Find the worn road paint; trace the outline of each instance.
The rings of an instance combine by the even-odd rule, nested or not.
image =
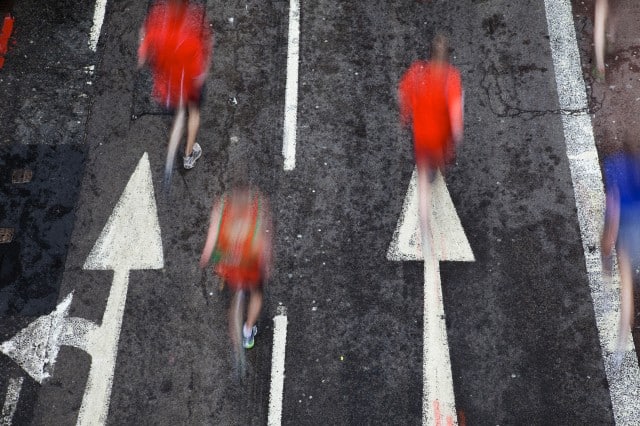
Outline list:
[[[20,377],[18,378],[13,378],[9,379],[9,382],[2,411],[0,418],[0,424],[8,426],[12,424],[14,415],[16,410],[19,399],[19,397],[24,379],[24,377]]]
[[[451,369],[442,295],[439,266],[439,261],[475,261],[473,254],[442,176],[439,171],[432,185],[432,195],[431,224],[433,245],[422,252],[418,210],[417,171],[414,169],[404,203],[401,216],[386,257],[393,261],[414,260],[424,260],[424,303],[423,326],[423,382],[422,421],[423,425],[453,424],[456,417],[456,411]]]
[[[284,170],[289,171],[295,169],[296,141],[298,98],[298,79],[299,57],[299,26],[300,12],[298,0],[291,0],[289,12],[289,26],[286,80],[283,143]]]
[[[95,6],[94,10],[93,23],[89,36],[89,47],[94,53],[97,49],[97,46],[101,31],[104,19],[107,1],[108,0],[96,0]]]
[[[556,78],[560,108],[565,112],[562,117],[565,138],[587,271],[596,320],[616,425],[636,424],[640,418],[640,372],[633,343],[630,345],[620,369],[616,369],[614,364],[613,341],[616,337],[616,323],[618,314],[613,317],[607,313],[606,305],[619,306],[617,296],[612,300],[613,296],[605,291],[602,277],[599,240],[602,227],[604,204],[604,195],[602,179],[588,108],[587,100],[578,51],[570,0],[545,0],[545,5],[549,36]],[[626,339],[631,342],[631,335]]]
[[[146,152],[138,164],[101,234],[86,260],[83,269],[88,270],[114,270],[113,281],[100,327],[88,336],[88,351],[92,357],[92,364],[88,380],[78,418],[78,425],[105,424],[107,416],[118,345],[128,287],[130,270],[159,269],[164,266],[162,244],[149,162]]]
[[[15,361],[28,374],[39,383],[50,377],[59,351],[61,337],[64,333],[65,322],[72,299],[72,293],[65,297],[50,314],[39,317],[8,341],[2,343],[0,350]]]
[[[283,306],[279,306],[274,320],[274,329],[272,355],[271,381],[268,419],[267,424],[271,426],[281,425],[284,378],[285,364],[286,341],[287,323],[286,308]]]
[[[37,319],[11,339],[0,346],[0,350],[12,358],[32,377],[39,382],[50,376],[56,361],[60,346],[64,345],[79,348],[91,355],[91,367],[77,421],[78,425],[98,425],[106,423],[118,345],[128,287],[130,270],[159,269],[164,265],[160,231],[148,157],[146,152],[139,162],[97,241],[86,259],[83,270],[114,270],[113,279],[101,326],[82,318],[67,318],[73,296],[73,292],[66,296],[53,312]]]

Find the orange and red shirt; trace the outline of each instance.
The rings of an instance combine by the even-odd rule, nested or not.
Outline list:
[[[412,125],[414,140],[414,146],[417,162],[425,158],[432,165],[438,167],[443,166],[452,152],[451,146],[452,140],[452,125],[454,121],[461,123],[463,117],[451,117],[451,112],[456,110],[453,106],[454,102],[462,103],[462,85],[459,71],[453,66],[449,64],[430,61],[415,61],[403,76],[399,85],[400,112],[403,123]],[[459,114],[463,113],[460,107]]]
[[[248,209],[244,209],[240,212],[232,206],[233,200],[227,197],[223,202],[219,231],[215,248],[213,253],[214,267],[215,272],[233,289],[244,288],[252,288],[258,286],[262,281],[265,252],[267,250],[262,208],[260,197],[254,196],[251,201]]]

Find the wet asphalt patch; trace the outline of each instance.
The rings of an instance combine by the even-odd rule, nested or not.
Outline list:
[[[46,314],[54,310],[57,300],[69,242],[75,218],[74,211],[84,166],[85,149],[77,145],[14,145],[0,147],[0,228],[7,230],[4,235],[11,234],[11,238],[5,237],[0,246],[0,316],[10,315],[35,316]]]

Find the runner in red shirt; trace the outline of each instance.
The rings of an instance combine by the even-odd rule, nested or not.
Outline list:
[[[250,295],[246,321],[243,327],[243,346],[247,349],[253,347],[255,335],[257,331],[256,323],[262,306],[262,290],[264,282],[269,279],[271,268],[271,220],[267,200],[256,190],[244,188],[234,190],[226,194],[214,204],[207,239],[200,260],[200,267],[204,268],[212,261],[213,269],[235,293],[242,291],[248,291]]]
[[[463,132],[463,95],[460,72],[448,62],[448,44],[445,37],[437,34],[432,43],[432,52],[430,61],[418,60],[412,64],[402,77],[399,86],[399,96],[401,119],[404,125],[412,125],[414,144],[414,152],[418,177],[419,209],[424,251],[429,240],[428,223],[430,215],[431,193],[431,184],[437,169],[444,171],[445,165],[453,159],[456,145],[461,141]]]
[[[188,124],[187,139],[183,164],[185,169],[191,169],[203,151],[195,141],[200,121],[201,97],[204,83],[210,67],[213,44],[213,37],[202,5],[191,4],[186,0],[169,0],[156,2],[151,8],[141,31],[141,42],[138,52],[138,67],[149,62],[153,75],[153,96],[161,105],[170,110],[178,111],[171,134],[175,135],[176,145],[181,137],[184,113],[184,106],[188,108]]]

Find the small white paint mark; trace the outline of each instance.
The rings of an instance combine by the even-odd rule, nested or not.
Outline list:
[[[21,377],[17,378],[10,378],[1,415],[0,420],[0,424],[8,426],[12,425],[13,419],[17,406],[19,399],[19,397],[24,379],[25,378]]]
[[[284,126],[283,143],[284,170],[289,171],[295,169],[296,138],[297,122],[298,96],[298,83],[299,51],[300,13],[298,0],[290,0],[288,45],[285,96]]]
[[[272,359],[270,396],[269,406],[268,419],[268,426],[278,426],[281,424],[284,383],[287,323],[286,308],[283,306],[278,306],[276,315],[274,318],[274,325]]]
[[[92,51],[96,51],[98,42],[100,35],[104,19],[107,0],[96,0],[93,19],[93,23],[92,27],[90,31],[89,42],[89,47]]]

